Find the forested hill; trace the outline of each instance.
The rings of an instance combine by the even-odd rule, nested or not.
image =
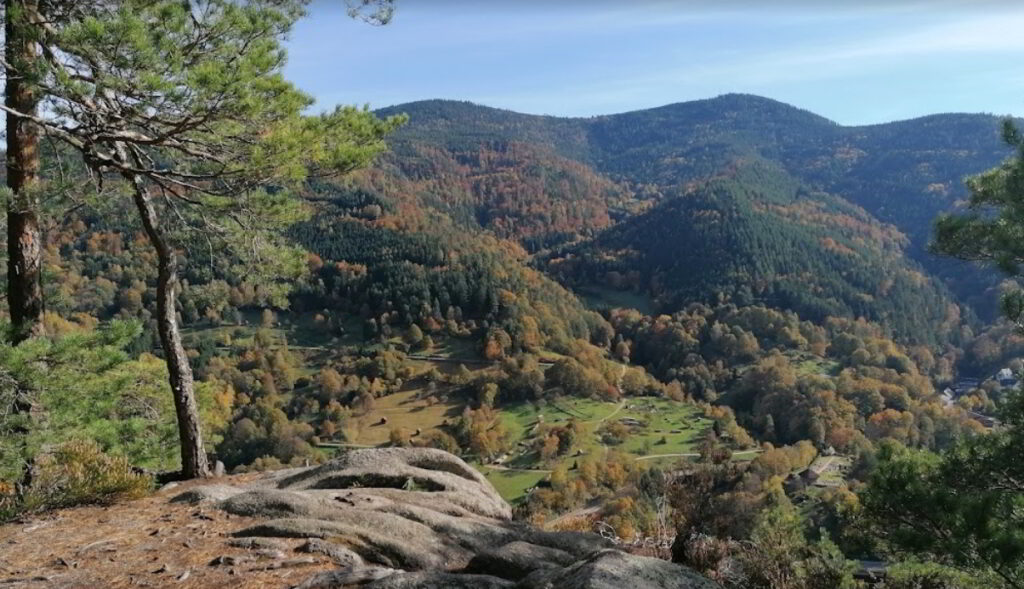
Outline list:
[[[956,308],[944,287],[903,254],[907,238],[892,226],[880,223],[862,209],[830,194],[810,191],[772,163],[747,162],[681,196],[667,199],[647,212],[627,220],[589,240],[551,251],[542,260],[550,272],[572,286],[602,285],[650,294],[661,311],[674,312],[696,301],[712,303],[725,299],[742,306],[759,303],[796,312],[803,318],[822,325],[829,317],[863,317],[887,327],[894,336],[935,344],[948,341],[958,328]]]
[[[594,231],[641,213],[661,200],[691,192],[708,180],[725,176],[744,179],[734,171],[750,161],[765,163],[801,186],[801,193],[828,193],[827,207],[853,205],[869,217],[868,223],[890,224],[906,236],[905,254],[941,280],[983,317],[992,317],[994,296],[984,292],[998,281],[996,274],[930,255],[927,250],[933,219],[965,196],[964,177],[992,167],[1010,154],[999,137],[1000,117],[981,114],[945,114],[879,125],[848,127],[777,101],[750,95],[733,94],[616,115],[583,118],[567,118],[527,115],[460,102],[435,100],[412,103],[384,109],[382,113],[406,112],[411,122],[394,137],[392,159],[408,172],[409,161],[422,161],[425,154],[462,161],[481,147],[507,149],[511,145],[535,158],[520,167],[548,180],[552,175],[541,170],[545,162],[577,163],[576,174],[586,176],[591,184],[612,183],[591,191],[584,187],[572,194],[577,221],[523,245],[532,250],[571,241],[573,237],[594,237]],[[505,183],[493,199],[479,195],[475,214],[481,226],[494,228],[495,219],[522,214],[522,203],[514,183]],[[717,259],[697,241],[686,255],[698,259]],[[450,192],[434,191],[433,196],[451,206]],[[609,230],[619,237],[596,239],[594,245],[621,238],[625,230]],[[532,211],[544,211],[546,203],[532,202]],[[462,171],[471,178],[481,170],[470,167]],[[502,237],[522,237],[505,228]],[[817,230],[829,232],[829,221]],[[846,271],[835,266],[837,276]]]
[[[715,98],[614,115],[572,119],[521,114],[462,102],[434,100],[411,103],[380,110],[381,114],[408,113],[411,121],[393,139],[397,150],[411,142],[426,142],[454,151],[492,141],[512,141],[546,146],[558,154],[590,165],[598,172],[633,182],[669,184],[692,181],[712,174],[737,157],[754,154],[777,162],[797,177],[847,198],[909,235],[924,238],[937,211],[947,208],[963,195],[962,177],[985,169],[1011,155],[999,137],[1000,116],[981,114],[939,114],[911,120],[868,126],[845,127],[804,110],[766,98],[731,93]]]

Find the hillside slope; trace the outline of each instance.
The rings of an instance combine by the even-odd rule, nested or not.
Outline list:
[[[992,167],[1009,154],[998,134],[1000,119],[991,115],[946,114],[873,126],[845,127],[812,113],[773,100],[749,95],[730,95],[621,114],[579,119],[526,115],[459,102],[427,101],[391,107],[382,113],[407,112],[411,122],[392,140],[397,162],[426,151],[458,157],[488,145],[514,143],[539,158],[546,152],[548,162],[574,160],[592,182],[567,202],[596,204],[598,223],[563,224],[557,239],[532,240],[531,251],[594,236],[611,210],[610,224],[644,213],[655,202],[695,191],[704,183],[724,176],[753,184],[741,190],[759,207],[757,193],[772,192],[735,170],[749,162],[761,162],[801,186],[804,193],[829,195],[824,206],[844,210],[856,209],[859,222],[892,227],[907,237],[906,244],[885,253],[914,260],[893,263],[939,277],[957,296],[986,318],[994,316],[994,304],[987,292],[996,282],[996,273],[931,255],[927,249],[933,220],[939,213],[953,209],[964,196],[963,177]],[[873,300],[856,305],[839,304],[859,316],[881,319],[892,316],[891,311],[873,308]],[[594,237],[590,249],[606,244],[621,248],[630,231],[610,228],[608,237]],[[732,260],[694,239],[688,255],[701,260]],[[548,199],[528,199],[534,213],[565,205],[566,199],[552,191]],[[817,223],[819,237],[841,241],[850,237],[832,221]],[[718,282],[710,281],[708,290],[685,292],[704,300],[715,295]],[[507,237],[518,237],[512,232],[486,222],[479,225]],[[712,275],[730,276],[730,269],[701,267]],[[842,301],[850,297],[827,289],[823,297]],[[441,199],[457,200],[456,191],[437,190]],[[888,271],[886,264],[864,267],[877,275]],[[836,288],[866,292],[853,281]],[[469,187],[478,201],[487,199],[480,187]],[[785,234],[796,227],[782,222],[774,230]],[[757,292],[762,286],[748,283],[742,286]],[[792,236],[782,239],[795,243],[805,238]],[[734,243],[740,253],[746,244]],[[515,189],[505,191],[514,200]]]
[[[935,342],[944,341],[956,326],[947,322],[956,313],[945,289],[902,253],[908,239],[892,226],[881,224],[862,209],[827,193],[812,192],[772,164],[748,163],[681,196],[668,199],[651,210],[627,220],[590,241],[555,251],[546,263],[551,272],[570,285],[601,284],[650,294],[661,312],[677,312],[693,302],[730,301],[742,306],[758,303],[797,312],[803,318],[822,325],[829,317],[862,317],[885,326],[899,337]]]

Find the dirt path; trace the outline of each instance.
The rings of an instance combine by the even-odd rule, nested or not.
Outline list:
[[[592,423],[601,423],[609,419],[620,412],[626,405],[626,399],[622,398],[615,409],[613,411],[602,418],[589,421]],[[622,365],[618,379],[616,384],[616,388],[621,396],[622,395],[621,382],[625,374],[627,369],[626,365]]]
[[[835,460],[835,456],[830,456],[821,461],[821,463],[815,468],[815,464],[811,464],[811,469],[814,473],[819,475],[823,472],[827,470]]]
[[[545,523],[544,526],[547,530],[557,526],[563,522],[573,518],[582,517],[596,513],[600,511],[601,505],[598,504],[577,509],[561,515]]]
[[[661,458],[682,457],[699,457],[700,453],[671,453],[667,454],[653,454],[635,458],[638,461]],[[750,450],[735,452],[731,455],[736,456],[761,453],[761,449],[753,449],[755,450]]]
[[[605,416],[592,422],[599,423],[603,422],[612,417],[621,411],[626,405],[626,401],[622,400],[612,412]]]
[[[501,471],[522,472],[526,472],[545,473],[550,474],[553,470],[537,469],[532,469],[509,467],[497,464],[484,464],[483,467],[489,469]]]

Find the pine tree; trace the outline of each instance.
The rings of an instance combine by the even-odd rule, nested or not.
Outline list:
[[[1024,225],[1024,136],[1010,120],[1004,124],[1003,136],[1006,143],[1016,151],[1015,156],[1000,166],[968,180],[969,196],[967,214],[941,216],[936,224],[934,250],[938,253],[962,259],[992,262],[1005,272],[1014,276],[1021,275],[1021,265],[1024,261],[1024,242],[1019,238]],[[1003,300],[1004,313],[1020,328],[1024,328],[1024,295],[1020,291],[1008,293]]]
[[[1024,587],[1024,523],[1020,508],[1024,489],[1024,463],[1019,459],[1024,440],[1024,396],[1019,390],[1008,395],[1002,407],[1002,426],[984,435],[965,438],[939,455],[910,449],[891,441],[883,443],[877,455],[878,463],[861,498],[867,518],[880,538],[901,551],[914,553],[928,560],[970,571],[972,577],[986,579],[980,585],[988,587]],[[1004,140],[1017,151],[1015,156],[999,167],[968,180],[970,195],[967,214],[942,216],[937,222],[935,248],[938,252],[964,259],[992,261],[1009,274],[1020,275],[1024,249],[1020,236],[1024,228],[1024,136],[1008,121],[1004,128]],[[1007,295],[1003,300],[1005,314],[1020,327],[1024,327],[1024,295],[1018,292]],[[948,576],[944,571],[900,571],[903,578],[896,586],[910,586],[914,576],[934,573],[936,585]]]
[[[13,340],[17,342],[42,333],[43,296],[41,283],[42,247],[39,225],[39,146],[40,128],[31,121],[39,113],[40,91],[31,73],[37,59],[38,45],[35,38],[39,18],[38,3],[34,1],[4,0],[5,36],[5,86],[4,108],[6,115],[6,184],[10,192],[7,202],[7,241],[8,245],[7,290]]]
[[[183,346],[175,310],[178,282],[177,230],[222,245],[222,255],[259,260],[253,271],[293,271],[303,263],[283,254],[269,230],[302,216],[290,189],[313,175],[338,174],[363,166],[384,147],[382,137],[402,120],[381,121],[365,110],[344,108],[309,118],[302,113],[313,101],[282,78],[285,55],[281,41],[304,11],[303,0],[256,0],[242,3],[229,0],[140,0],[45,3],[8,0],[5,4],[9,43],[23,56],[10,65],[32,85],[23,95],[9,91],[4,108],[23,156],[12,159],[23,178],[11,180],[18,198],[12,200],[25,229],[13,246],[11,260],[33,273],[31,226],[32,203],[17,202],[30,195],[35,171],[33,133],[43,132],[79,154],[98,182],[120,178],[126,185],[144,231],[158,256],[156,320],[176,404],[182,453],[182,474],[189,479],[209,472],[199,425],[192,372]],[[26,283],[37,280],[22,273],[20,286],[12,283],[13,300],[20,309],[11,314],[17,330],[29,334],[41,300]]]

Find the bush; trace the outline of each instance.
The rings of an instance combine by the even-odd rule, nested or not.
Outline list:
[[[389,441],[391,446],[398,447],[406,447],[410,445],[409,440],[409,433],[405,428],[397,427],[393,427],[389,433]]]
[[[458,455],[462,452],[457,441],[454,437],[443,431],[439,430],[430,430],[421,439],[419,444],[429,447],[440,449],[455,455]]]
[[[109,505],[118,501],[142,497],[153,488],[153,478],[135,471],[127,458],[120,456],[109,456],[93,441],[71,441],[58,446],[52,453],[41,455],[35,465],[32,481],[20,503],[14,507],[19,512],[38,511],[89,504]]]
[[[994,579],[988,578],[983,574],[972,574],[935,563],[902,562],[893,565],[887,570],[886,587],[892,589],[980,589],[984,587],[996,587],[999,583]]]
[[[630,433],[629,428],[620,422],[611,422],[606,424],[600,429],[602,443],[609,445],[618,445],[623,443],[629,437]]]
[[[21,478],[24,464],[48,449],[70,440],[92,440],[102,448],[124,457],[134,465],[154,471],[176,470],[181,467],[174,405],[164,361],[150,354],[135,355],[131,350],[143,333],[140,323],[113,321],[91,330],[80,330],[63,336],[34,338],[15,346],[0,337],[0,480],[10,483]],[[231,415],[233,389],[225,383],[211,381],[195,383],[203,426],[209,444],[216,444],[223,425]],[[32,405],[34,416],[4,411],[19,399]]]

